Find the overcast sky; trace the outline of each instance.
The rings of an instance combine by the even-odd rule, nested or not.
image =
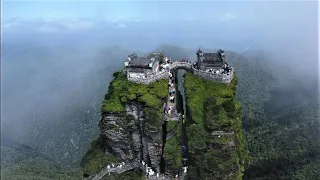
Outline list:
[[[286,19],[289,23],[297,19],[316,18],[317,12],[317,1],[309,1],[305,2],[301,1],[296,2],[278,1],[262,1],[258,2],[242,1],[232,1],[228,2],[218,1],[164,1],[160,2],[152,1],[134,1],[119,2],[97,1],[44,1],[12,1],[4,0],[2,6],[2,17],[5,22],[17,18],[29,20],[40,19],[52,20],[57,19],[82,19],[117,20],[135,21],[144,20],[203,20],[211,22],[218,21],[228,21],[258,23],[267,20],[273,20],[277,21]]]
[[[253,50],[268,51],[266,60],[285,64],[285,72],[288,68],[287,63],[299,75],[304,78],[308,72],[314,78],[317,71],[315,64],[318,56],[318,5],[316,1],[303,2],[303,0],[297,2],[273,1],[219,1],[214,2],[202,1],[164,1],[160,2],[150,1],[139,2],[77,1],[66,0],[52,1],[43,0],[31,1],[25,1],[3,0],[1,6],[1,102],[1,128],[6,130],[23,143],[33,147],[46,148],[48,143],[57,144],[56,148],[47,149],[48,155],[63,156],[64,152],[57,152],[52,150],[60,149],[59,143],[72,139],[85,146],[89,145],[90,132],[98,131],[96,124],[92,124],[89,120],[96,122],[90,117],[86,123],[76,116],[63,119],[60,125],[55,122],[56,118],[69,112],[70,109],[87,108],[86,99],[100,99],[95,103],[100,104],[115,67],[122,65],[127,54],[136,50],[146,52],[153,50],[162,43],[171,44],[196,50],[197,47],[218,48],[240,52]],[[78,134],[82,134],[87,141],[78,138]],[[78,127],[85,125],[93,129],[86,128]],[[59,135],[64,133],[68,138]],[[107,48],[114,45],[119,45],[112,48]],[[80,126],[69,125],[74,123]],[[300,70],[302,67],[308,70]],[[43,139],[41,135],[47,135]]]
[[[180,37],[183,39],[191,38],[197,36],[204,36],[209,38],[216,37],[215,42],[223,41],[227,41],[233,44],[238,43],[231,41],[236,39],[240,42],[267,41],[274,39],[277,41],[286,41],[293,38],[303,39],[307,42],[313,41],[313,45],[317,39],[318,15],[318,5],[317,1],[298,1],[294,2],[282,1],[231,1],[227,2],[219,1],[164,1],[160,2],[152,1],[134,1],[118,2],[96,1],[12,1],[5,0],[2,5],[2,18],[1,25],[3,33],[19,33],[34,32],[41,33],[64,32],[75,33],[81,31],[90,31],[94,34],[110,33],[114,36],[136,36],[141,34],[148,35],[154,33],[154,36],[159,37],[167,42],[174,37]],[[165,33],[171,36],[167,39],[162,37]],[[156,24],[145,24],[148,23],[158,23],[158,27]],[[179,42],[176,38],[174,41]],[[111,28],[118,28],[115,30]]]

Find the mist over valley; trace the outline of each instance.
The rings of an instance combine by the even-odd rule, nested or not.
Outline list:
[[[274,163],[282,167],[287,167],[279,159],[281,155],[289,157],[287,162],[293,163],[293,159],[305,158],[307,162],[296,162],[296,167],[288,167],[283,170],[273,170],[275,176],[284,177],[292,172],[295,177],[318,177],[320,171],[311,171],[319,166],[317,162],[319,148],[319,97],[319,52],[317,28],[317,9],[313,3],[247,3],[249,7],[255,7],[252,13],[242,14],[237,11],[223,11],[214,18],[179,19],[182,15],[172,18],[165,16],[155,20],[117,20],[93,18],[79,18],[75,20],[14,18],[4,15],[4,19],[1,23],[2,32],[1,53],[1,135],[5,137],[1,143],[2,174],[14,171],[20,164],[27,164],[31,162],[48,163],[60,168],[78,168],[83,156],[90,146],[90,142],[99,136],[100,107],[114,73],[124,67],[123,63],[127,56],[135,51],[140,56],[159,50],[174,60],[186,59],[196,61],[196,50],[200,48],[208,52],[223,48],[226,52],[228,60],[234,68],[238,78],[237,95],[243,108],[243,124],[253,164],[245,172],[244,179],[255,179],[268,177],[266,170]],[[297,7],[303,7],[310,9],[296,15]],[[191,8],[186,6],[182,13],[190,15]],[[168,11],[174,11],[174,7],[168,7]],[[269,10],[274,8],[272,15]],[[20,154],[14,159],[15,154]],[[33,160],[39,158],[44,160]]]

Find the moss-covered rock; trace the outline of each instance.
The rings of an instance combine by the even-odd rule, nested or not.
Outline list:
[[[200,78],[187,73],[185,77],[185,91],[187,104],[190,116],[194,123],[187,128],[189,152],[190,156],[189,158],[190,166],[188,177],[192,179],[196,177],[202,179],[241,179],[245,163],[248,158],[248,154],[243,136],[241,114],[241,104],[235,99],[237,79],[236,76],[230,84],[224,84],[206,80]],[[224,132],[227,134],[216,135],[212,135],[213,131]]]
[[[180,170],[182,166],[182,155],[181,144],[180,142],[182,130],[181,129],[181,121],[180,123],[176,121],[168,121],[167,124],[167,130],[169,134],[173,134],[173,136],[167,139],[165,145],[164,144],[163,156],[165,161],[166,171],[170,173],[174,174]]]
[[[179,138],[178,140],[177,136],[173,136],[166,141],[164,148],[164,153],[163,155],[165,160],[166,168],[166,169],[175,170],[180,170],[182,166],[182,158],[181,149],[181,145],[179,142]]]
[[[87,151],[81,162],[81,166],[83,173],[87,175],[91,175],[99,172],[106,166],[109,164],[118,162],[118,160],[115,156],[111,154],[105,155],[101,142],[99,137],[98,139],[91,142],[91,146],[89,150],[90,151]]]
[[[134,161],[140,158],[142,153],[145,159],[150,159],[152,166],[156,167],[160,164],[162,143],[162,126],[163,122],[162,105],[166,101],[168,91],[167,80],[159,80],[148,85],[139,84],[128,81],[124,73],[122,71],[114,73],[114,80],[109,84],[109,89],[101,106],[101,111],[102,117],[99,126],[101,130],[101,143],[94,141],[91,148],[87,153],[83,159],[82,167],[85,174],[89,175],[94,174],[103,169],[106,165],[119,160],[124,161]],[[113,174],[106,176],[110,179],[139,179],[140,175],[133,171],[117,175]],[[108,152],[105,156],[104,149]]]
[[[168,121],[166,127],[167,125],[166,129],[167,127],[167,132],[169,132],[175,129],[176,129],[179,124],[177,121]]]
[[[155,82],[148,85],[134,83],[129,81],[125,75],[125,74],[121,72],[117,72],[113,81],[110,83],[108,92],[106,95],[101,107],[101,113],[112,112],[120,112],[125,110],[125,104],[132,102],[140,102],[144,104],[150,108],[157,108],[157,109],[161,107],[161,101],[167,97],[167,80],[163,79]]]
[[[162,109],[158,109],[154,108],[153,109],[149,108],[145,108],[144,113],[145,111],[145,126],[146,130],[148,130],[152,132],[157,132],[161,130],[162,128],[163,121],[162,114]]]

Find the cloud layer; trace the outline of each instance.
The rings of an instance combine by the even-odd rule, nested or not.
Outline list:
[[[3,29],[3,31],[18,31],[23,29],[26,31],[47,32],[52,32],[71,31],[86,30],[94,28],[96,26],[96,22],[92,21],[93,20],[74,19],[54,20],[48,19],[26,20],[15,18],[16,19],[12,19],[4,21],[1,25]]]

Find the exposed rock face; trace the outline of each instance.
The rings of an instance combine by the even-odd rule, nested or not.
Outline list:
[[[158,168],[160,164],[161,157],[162,151],[162,130],[154,132],[146,128],[145,123],[146,123],[144,107],[140,104],[136,103],[126,104],[126,111],[119,113],[106,113],[102,114],[102,117],[100,122],[101,136],[104,142],[104,146],[108,152],[114,154],[119,158],[120,158],[124,161],[136,161],[143,160],[154,168]],[[160,118],[159,121],[163,121]]]
[[[162,151],[162,133],[155,133],[155,134],[152,139],[149,139],[147,145],[149,157],[151,164],[152,167],[159,167],[161,159]]]

